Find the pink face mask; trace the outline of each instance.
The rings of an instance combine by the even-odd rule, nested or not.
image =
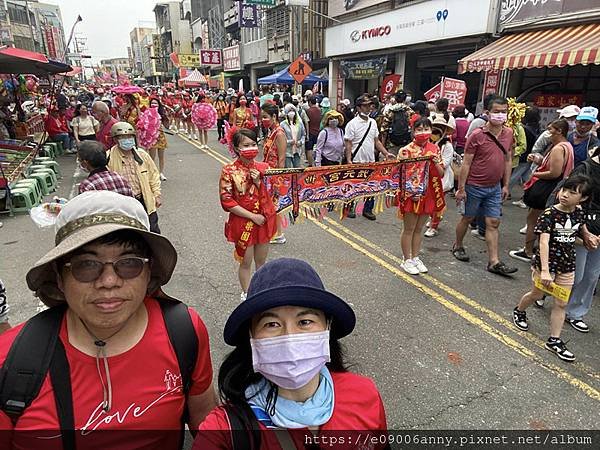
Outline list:
[[[309,383],[321,370],[330,359],[329,330],[321,332],[293,334],[261,339],[250,339],[254,371],[261,374],[269,381],[285,389],[299,389]]]

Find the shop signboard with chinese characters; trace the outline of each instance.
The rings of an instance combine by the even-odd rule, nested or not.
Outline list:
[[[451,78],[443,77],[441,83],[441,87],[440,96],[447,99],[449,104],[449,111],[453,111],[456,106],[460,104],[465,104],[466,97],[467,93],[467,87],[465,81]]]
[[[222,57],[223,61],[223,71],[237,71],[241,69],[240,49],[239,45],[234,45],[223,49]]]
[[[397,74],[392,74],[385,77],[382,84],[381,94],[381,101],[385,100],[386,96],[394,94],[401,86],[401,75]]]
[[[387,63],[387,56],[383,57],[365,60],[349,61],[340,61],[340,72],[345,79],[362,79],[360,80],[378,78],[384,75]]]
[[[344,98],[344,79],[340,75],[337,79],[336,88],[336,93],[338,105]]]
[[[52,31],[52,27],[48,25],[44,27],[44,33],[47,49],[47,56],[52,59],[56,59],[57,57],[56,44],[54,39],[54,35]]]
[[[549,19],[566,16],[570,14],[585,14],[589,17],[593,12],[600,13],[600,2],[597,0],[501,0],[499,23],[501,29],[512,27],[521,26],[531,23],[538,24],[546,19]]]
[[[181,67],[192,68],[198,68],[202,66],[200,59],[200,54],[179,54],[178,56],[179,60],[179,64]]]
[[[584,97],[583,94],[540,94],[533,98],[534,105],[539,108],[541,118],[540,123],[544,128],[549,123],[558,118],[559,114],[557,110],[569,105],[582,105]]]
[[[244,1],[244,3],[256,5],[271,6],[275,6],[276,4],[276,0],[242,0]]]
[[[367,20],[363,19],[346,22],[326,29],[325,46],[325,53],[327,57],[388,49],[427,42],[432,43],[460,37],[481,35],[496,32],[496,17],[495,0],[428,0],[409,4],[381,14],[370,16]],[[333,2],[329,2],[329,16]]]
[[[201,64],[204,66],[208,65],[221,66],[222,64],[221,50],[217,49],[209,49],[205,50],[200,50],[200,56]]]
[[[248,4],[241,1],[238,3],[239,7],[239,26],[242,28],[254,28],[259,26],[258,21],[257,5],[253,4]]]
[[[440,98],[441,90],[441,83],[438,83],[427,91],[424,94],[425,99],[429,102],[435,102]]]
[[[328,16],[334,17],[350,13],[385,2],[387,0],[328,0]]]
[[[484,72],[485,75],[483,92],[482,99],[486,97],[487,95],[498,92],[500,81],[500,70],[489,70]]]

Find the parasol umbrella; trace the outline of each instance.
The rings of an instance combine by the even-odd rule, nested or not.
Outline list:
[[[133,85],[120,85],[111,89],[113,93],[120,94],[134,94],[138,93],[140,94],[145,92],[143,89],[137,86]]]

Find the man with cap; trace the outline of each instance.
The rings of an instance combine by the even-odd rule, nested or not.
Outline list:
[[[589,149],[596,147],[599,141],[597,136],[592,131],[597,121],[598,115],[598,108],[587,106],[582,108],[576,118],[575,128],[568,136],[568,141],[572,144],[573,148],[575,161],[574,160],[575,166],[588,158]]]
[[[390,159],[394,158],[392,154],[388,152],[379,139],[379,132],[377,124],[374,119],[370,118],[369,114],[371,110],[372,99],[368,94],[364,94],[356,99],[356,109],[358,113],[346,126],[344,139],[346,159],[347,163],[371,163],[377,161],[376,154],[376,150],[382,153],[386,159]],[[370,220],[376,220],[375,214],[373,214],[374,200],[372,197],[368,197],[365,201],[363,212],[363,216]],[[355,216],[354,207],[347,217],[354,218]]]
[[[224,329],[224,341],[235,348],[225,359],[219,370],[219,388],[224,405],[214,409],[201,425],[193,449],[198,450],[209,448],[239,448],[232,441],[232,430],[247,430],[236,438],[249,441],[252,430],[261,430],[254,446],[239,445],[240,448],[284,449],[309,447],[313,436],[339,435],[340,430],[344,430],[344,436],[363,431],[387,430],[383,401],[373,381],[346,369],[339,340],[353,332],[356,320],[355,315],[348,303],[325,289],[318,273],[307,263],[298,259],[282,258],[267,263],[254,274],[249,287],[248,296],[230,315]],[[269,433],[265,431],[278,428],[279,433]],[[370,448],[384,448],[383,444]]]
[[[381,124],[380,137],[382,143],[392,155],[397,155],[400,148],[408,145],[411,141],[410,120],[414,112],[405,102],[408,95],[403,91],[398,91],[393,95],[394,102],[384,108],[384,116]]]
[[[145,151],[136,147],[136,131],[128,122],[118,122],[111,128],[111,135],[116,144],[108,151],[108,169],[117,173],[128,181],[132,189],[134,197],[142,203],[149,216],[151,232],[160,233],[157,210],[162,205],[160,173],[150,155]]]
[[[149,231],[149,219],[142,205],[134,199],[108,191],[85,192],[65,204],[56,221],[55,246],[30,269],[26,277],[28,286],[49,309],[0,336],[0,361],[2,365],[0,417],[0,429],[17,429],[28,433],[0,433],[0,448],[75,448],[75,442],[98,448],[148,448],[177,449],[185,420],[193,430],[216,404],[206,327],[196,312],[161,292],[161,287],[169,281],[176,265],[177,252],[167,238]],[[139,430],[141,433],[94,433],[103,430]],[[38,389],[24,394],[38,379]]]

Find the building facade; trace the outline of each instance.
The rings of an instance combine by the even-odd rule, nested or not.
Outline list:
[[[154,29],[146,27],[135,27],[130,33],[130,39],[132,55],[132,63],[131,65],[134,77],[143,77],[145,72],[149,69],[144,62],[144,57],[143,42],[147,36],[151,37],[154,33]]]
[[[182,54],[192,54],[192,41],[191,28],[192,4],[195,2],[185,2],[189,6],[189,10],[184,17],[184,7],[183,2],[173,1],[167,2],[157,3],[153,10],[155,14],[156,24],[156,33],[158,37],[154,51],[155,55],[154,58],[160,59],[159,68],[159,72],[163,73],[163,79],[177,76],[177,71],[170,57],[171,53]]]

